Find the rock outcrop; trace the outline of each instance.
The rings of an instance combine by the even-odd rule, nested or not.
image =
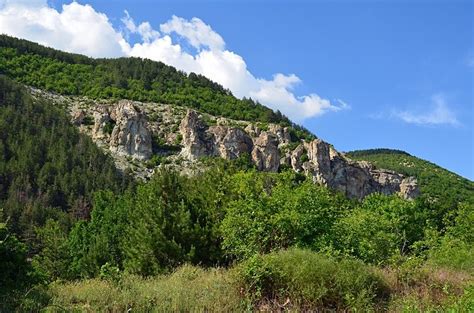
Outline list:
[[[245,130],[231,126],[227,121],[219,120],[216,126],[206,126],[195,111],[189,110],[180,125],[180,131],[183,138],[181,155],[189,160],[193,161],[205,156],[215,156],[227,159],[235,159],[245,153],[250,153],[252,161],[259,171],[277,172],[282,164],[289,166],[295,171],[303,173],[312,179],[314,183],[324,185],[344,193],[348,197],[361,199],[370,194],[376,192],[387,194],[397,193],[408,199],[416,197],[418,193],[416,180],[391,171],[379,169],[367,162],[358,162],[350,160],[342,154],[335,150],[333,146],[319,139],[308,142],[302,141],[297,147],[281,156],[280,149],[288,147],[291,142],[290,130],[277,125],[270,125],[267,131],[262,131],[253,124],[246,125]]]
[[[120,101],[113,109],[110,115],[115,124],[110,137],[110,150],[122,155],[129,156],[142,160],[146,160],[150,158],[152,154],[152,141],[151,134],[147,127],[147,121],[145,115],[140,112],[130,101]]]
[[[202,157],[212,155],[212,149],[210,140],[209,136],[206,132],[207,128],[196,112],[192,110],[189,110],[186,115],[181,122],[180,127],[180,132],[182,135],[182,146],[181,155],[186,158],[190,160],[195,160]]]
[[[315,183],[324,185],[342,192],[348,197],[361,199],[370,194],[376,192],[386,194],[398,193],[403,197],[408,199],[416,196],[418,191],[416,180],[410,177],[408,178],[392,171],[378,169],[369,163],[362,161],[358,162],[350,160],[337,151],[329,144],[319,139],[316,139],[311,142],[299,146],[293,151],[292,158],[292,166],[295,171],[299,171],[303,170],[305,174],[311,177]],[[302,155],[306,152],[308,160],[301,165]]]
[[[254,146],[251,154],[252,160],[256,166],[258,170],[263,171],[273,172],[277,172],[279,167],[280,161],[279,151],[278,146],[278,141],[276,136],[269,132],[262,132],[254,141]]]
[[[80,126],[84,122],[86,115],[86,114],[84,110],[76,110],[71,113],[71,122],[76,126]]]
[[[239,157],[245,153],[250,154],[253,145],[252,140],[242,129],[238,128],[234,128],[222,126],[213,126],[208,129],[208,133],[212,136],[212,144],[213,150],[211,154],[215,156],[219,156],[223,158],[228,160],[235,159]]]
[[[239,128],[219,125],[208,127],[204,124],[195,111],[189,110],[180,125],[180,131],[183,139],[182,142],[183,148],[181,152],[182,156],[190,160],[195,160],[201,157],[208,156],[217,156],[229,160],[237,158],[245,153],[250,154],[252,150],[253,146],[252,140],[246,132]]]
[[[105,128],[111,120],[109,112],[107,107],[103,106],[100,106],[93,114],[94,120],[94,124],[92,132],[92,138],[95,140],[102,140],[106,139],[110,136],[109,135],[105,130]]]
[[[145,115],[139,110],[129,101],[124,100],[112,107],[101,106],[94,114],[94,124],[92,132],[93,139],[102,141],[108,145],[110,150],[120,156],[129,156],[135,159],[146,160],[150,158],[152,154],[152,141],[151,134],[147,126],[147,121]]]

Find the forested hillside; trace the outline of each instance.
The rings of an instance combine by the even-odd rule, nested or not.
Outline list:
[[[3,214],[9,218],[10,229],[30,244],[34,236],[34,227],[43,225],[47,219],[61,220],[65,226],[76,220],[86,218],[90,215],[92,195],[95,191],[103,188],[118,192],[125,190],[130,183],[129,179],[117,171],[112,160],[107,156],[86,135],[81,135],[75,127],[71,125],[66,113],[42,101],[34,101],[23,87],[0,75],[0,208],[3,208]]]
[[[18,81],[27,85],[66,95],[81,95],[96,99],[101,98],[129,99],[133,100],[182,105],[215,115],[242,120],[279,123],[288,126],[293,124],[288,118],[250,99],[238,99],[233,96],[230,91],[202,76],[191,73],[189,75],[163,63],[140,58],[94,59],[79,55],[67,53],[42,46],[35,43],[0,34],[0,74],[4,74]]]
[[[453,210],[459,203],[464,202],[468,203],[474,207],[474,182],[460,176],[430,162],[421,159],[399,150],[383,149],[373,149],[369,150],[359,150],[346,153],[350,158],[368,161],[379,167],[389,169],[407,175],[416,177],[418,181],[421,191],[421,197],[426,199],[427,203],[436,203],[436,211],[445,213]]]

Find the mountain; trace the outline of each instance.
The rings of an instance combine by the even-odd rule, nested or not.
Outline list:
[[[432,206],[431,210],[436,217],[435,220],[440,221],[446,219],[444,223],[454,218],[453,212],[456,212],[460,206],[466,206],[474,209],[474,182],[462,177],[428,161],[413,156],[404,151],[388,149],[371,149],[352,151],[346,154],[351,158],[357,160],[362,160],[370,162],[376,166],[395,171],[416,178],[421,192],[420,201],[424,202],[426,206]]]
[[[404,151],[389,149],[370,149],[368,150],[360,150],[347,152],[346,155],[355,160],[362,160],[370,162],[376,166],[395,171],[404,175],[416,177],[422,194],[439,202],[443,202],[447,205],[453,205],[459,202],[466,202],[474,204],[474,182],[471,181],[428,161],[415,157]]]
[[[95,59],[80,55],[68,53],[42,46],[36,43],[11,37],[0,34],[0,73],[10,77],[21,83],[48,91],[52,91],[64,95],[75,95],[86,96],[93,99],[125,99],[172,104],[194,108],[206,113],[242,120],[279,123],[283,126],[294,126],[302,135],[309,134],[305,130],[294,124],[286,117],[250,99],[238,99],[220,85],[202,76],[193,73],[187,74],[163,63],[139,58]]]
[[[349,197],[360,199],[371,193],[378,192],[386,194],[398,193],[407,198],[414,198],[418,192],[415,180],[393,172],[378,169],[367,163],[353,162],[338,152],[330,145],[318,139],[300,126],[292,123],[284,116],[248,99],[238,100],[228,91],[207,79],[192,73],[188,75],[162,63],[133,58],[111,59],[93,59],[78,55],[65,53],[22,40],[1,36],[0,41],[0,72],[24,84],[41,89],[35,91],[38,98],[46,98],[67,107],[76,125],[114,156],[117,164],[123,170],[131,170],[141,177],[149,177],[162,163],[180,163],[186,165],[181,159],[196,161],[203,157],[220,157],[232,159],[247,155],[258,170],[275,172],[285,168],[304,173],[314,181],[340,191]],[[191,109],[187,114],[180,107]],[[119,101],[120,98],[134,101]]]

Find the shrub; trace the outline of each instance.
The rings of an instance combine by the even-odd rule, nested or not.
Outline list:
[[[340,260],[306,250],[293,248],[285,251],[281,251],[262,256],[255,256],[242,263],[236,269],[246,294],[256,305],[262,305],[270,300],[281,305],[284,301],[287,307],[305,310],[331,309],[340,310],[359,309],[364,310],[373,305],[375,300],[385,299],[387,292],[387,287],[379,276],[369,267],[358,261],[346,259]]]

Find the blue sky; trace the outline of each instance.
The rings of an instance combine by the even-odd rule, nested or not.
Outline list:
[[[171,62],[185,70],[197,70],[229,87],[238,95],[251,95],[273,108],[279,108],[341,151],[382,147],[400,149],[438,164],[467,178],[474,179],[473,96],[473,79],[474,63],[473,30],[474,10],[472,1],[224,1],[94,1],[82,0],[77,3],[81,6],[88,4],[95,13],[103,13],[115,32],[121,34],[128,44],[120,53],[143,56]],[[66,50],[94,55],[114,55],[116,51],[85,40],[92,50],[74,41],[65,46],[61,32],[27,20],[24,29],[9,27],[7,13],[11,16],[21,11],[9,10],[12,0],[0,0],[0,31],[37,41]],[[210,50],[210,54],[203,53],[199,65],[187,55],[178,59],[163,52],[164,45],[154,47],[143,44],[163,38],[166,33],[183,51],[196,58],[203,51]],[[52,0],[46,4],[41,0],[30,0],[39,6],[47,7],[44,20],[54,19],[63,12],[63,4],[69,5],[72,1]],[[33,27],[44,31],[44,27],[53,35],[45,35]],[[142,22],[149,22],[148,27],[139,27]],[[77,14],[68,15],[68,20],[76,18]],[[240,75],[233,74],[236,65]],[[227,64],[230,72],[226,75]]]

